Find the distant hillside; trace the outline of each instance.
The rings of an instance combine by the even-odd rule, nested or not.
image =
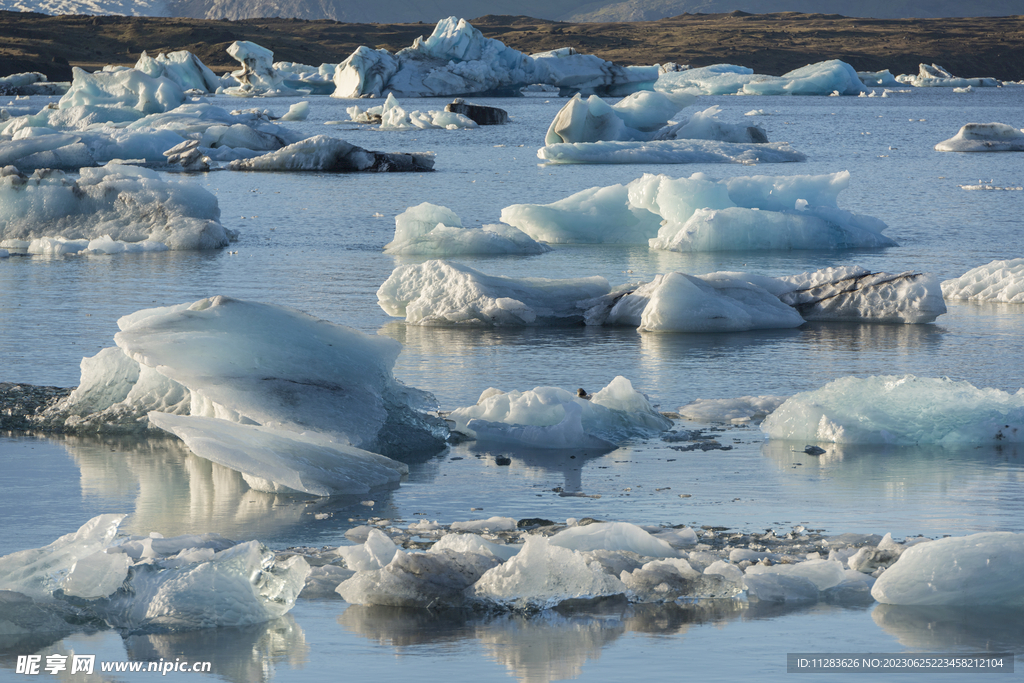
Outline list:
[[[176,17],[239,20],[265,17],[333,20],[345,23],[432,23],[451,15],[468,18],[486,15],[523,15],[550,20],[584,22],[648,21],[690,13],[716,14],[737,11],[756,13],[799,12],[882,18],[914,18],[1002,16],[1024,14],[1024,4],[1019,0],[878,0],[686,0],[381,0],[373,3],[362,0],[0,0],[0,10],[42,13],[52,15],[102,15]]]

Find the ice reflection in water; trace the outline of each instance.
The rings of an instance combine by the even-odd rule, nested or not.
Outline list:
[[[1021,652],[1024,648],[1024,621],[1018,607],[974,608],[931,606],[910,606],[878,604],[870,615],[879,627],[896,638],[902,646],[912,650],[927,652],[957,652],[970,651],[993,652]]]

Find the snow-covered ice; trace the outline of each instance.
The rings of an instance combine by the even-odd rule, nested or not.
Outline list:
[[[936,605],[966,607],[993,605],[1018,607],[1024,604],[1024,594],[1017,569],[1024,560],[1024,534],[1005,532],[987,532],[960,537],[949,537],[918,544],[906,549],[895,563],[884,571],[874,584],[872,595],[879,603],[898,605]]]
[[[941,142],[935,145],[936,151],[955,152],[985,152],[1024,151],[1024,131],[1002,123],[968,123],[963,126],[954,137]]]
[[[499,255],[504,254],[540,254],[552,250],[546,245],[540,243],[516,228],[505,224],[488,224],[479,229],[465,228],[457,215],[447,208],[424,202],[401,213],[395,219],[396,227],[394,239],[383,248],[386,253],[405,255],[423,255],[435,257],[446,257],[471,254]]]
[[[530,56],[508,47],[499,41],[487,38],[464,19],[449,17],[438,22],[431,36],[417,38],[412,46],[393,54],[383,48],[375,50],[362,46],[336,68],[334,97],[349,98],[393,92],[399,96],[421,97],[478,94],[516,94],[519,88],[532,84],[549,84],[577,91],[625,94],[651,86],[657,78],[657,67],[623,67],[591,55],[583,55],[568,47]]]
[[[0,171],[0,240],[32,240],[48,238],[65,241],[94,240],[72,250],[92,249],[109,253],[120,249],[110,242],[130,243],[121,250],[134,250],[133,245],[159,243],[175,250],[209,249],[226,246],[238,234],[219,223],[220,213],[216,196],[192,183],[166,180],[154,171],[128,165],[111,164],[100,168],[83,168],[76,181],[59,171],[37,171],[31,176],[23,175],[11,166]],[[38,253],[46,252],[45,245],[39,244]]]
[[[434,161],[433,153],[415,153],[411,154],[378,152],[364,149],[340,139],[322,135],[317,135],[260,156],[232,161],[229,166],[232,171],[263,171],[282,172],[287,171],[364,172],[422,172],[432,170]]]
[[[842,377],[819,389],[794,395],[764,420],[760,428],[769,438],[808,442],[819,442],[908,445],[919,444],[988,444],[1024,442],[1024,389],[1011,394],[995,388],[978,388],[965,381],[956,381],[945,378],[920,378],[907,374],[903,376]]]
[[[630,438],[646,438],[670,428],[671,422],[654,409],[644,395],[636,391],[628,379],[618,375],[606,387],[584,398],[577,392],[554,387],[537,387],[531,390],[505,392],[495,388],[485,390],[475,405],[453,410],[447,417],[455,423],[455,429],[482,441],[509,444],[538,449],[606,449]]]
[[[993,261],[985,265],[974,268],[958,278],[943,281],[941,285],[943,295],[946,299],[1016,303],[1024,303],[1024,258]]]

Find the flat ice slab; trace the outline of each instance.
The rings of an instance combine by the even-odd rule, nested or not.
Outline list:
[[[634,142],[612,141],[550,144],[538,150],[537,157],[550,164],[685,164],[708,163],[736,163],[743,164],[800,162],[806,160],[806,156],[792,148],[788,142],[764,143],[760,144],[723,142],[712,140],[657,140],[648,142]]]

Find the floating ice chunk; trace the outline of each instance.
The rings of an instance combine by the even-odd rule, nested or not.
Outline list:
[[[182,90],[198,90],[209,93],[215,92],[218,88],[224,85],[223,81],[204,65],[200,59],[190,52],[183,50],[165,54],[161,53],[155,58],[150,58],[144,50],[134,68],[138,71],[142,72],[153,78],[165,77],[177,84]]]
[[[464,229],[458,216],[447,208],[425,203],[408,209],[395,217],[396,227],[394,240],[383,247],[386,253],[409,255],[426,255],[438,257],[472,254],[538,254],[548,252],[551,248],[536,241],[515,227],[502,224],[486,225],[481,229]]]
[[[7,96],[31,96],[36,95],[47,96],[62,95],[67,91],[68,83],[49,82],[44,74],[37,72],[27,72],[14,74],[0,78],[0,94]]]
[[[640,318],[639,329],[649,331],[682,332],[715,332],[798,327],[805,321],[793,308],[782,303],[768,291],[744,281],[723,278],[705,279],[678,273],[656,276],[653,281],[637,289],[628,297],[648,300]]]
[[[701,163],[739,163],[743,164],[799,162],[806,160],[806,156],[795,150],[786,142],[755,144],[734,143],[711,140],[658,140],[650,142],[608,141],[588,143],[562,143],[548,145],[539,149],[536,155],[545,162],[552,164],[590,164],[594,163],[613,164],[678,164]]]
[[[305,121],[309,114],[309,101],[303,101],[291,105],[286,113],[280,117],[282,121]]]
[[[891,87],[898,86],[899,82],[895,78],[888,69],[875,72],[857,72],[857,76],[865,86],[884,87]]]
[[[496,107],[465,102],[462,98],[457,98],[445,106],[445,112],[456,113],[463,115],[479,125],[502,125],[509,123],[509,117],[507,111]]]
[[[15,591],[36,599],[50,599],[55,591],[62,589],[78,561],[99,552],[110,546],[116,536],[119,525],[126,515],[120,514],[105,514],[93,518],[75,532],[62,536],[45,547],[20,551],[0,557],[0,589]]]
[[[547,609],[569,599],[586,599],[627,593],[627,588],[620,580],[605,573],[595,564],[588,565],[581,553],[553,545],[545,537],[529,536],[518,554],[503,564],[489,570],[474,584],[465,590],[467,595],[475,599],[514,609]]]
[[[352,172],[360,171],[383,172],[396,171],[419,172],[432,170],[434,159],[431,153],[410,154],[375,152],[366,150],[340,139],[318,135],[255,158],[235,160],[230,163],[231,170],[242,171],[307,171]]]
[[[631,599],[642,603],[671,601],[683,598],[729,598],[738,595],[743,589],[742,580],[737,580],[728,575],[715,573],[702,573],[694,570],[684,558],[650,561],[632,572],[623,571],[619,577],[629,590]]]
[[[718,115],[721,111],[720,107],[716,105],[702,111],[694,113],[686,120],[676,124],[667,126],[653,133],[653,140],[699,139],[704,140],[715,140],[733,143],[769,143],[767,136],[763,128],[744,124],[731,124],[719,120]]]
[[[650,140],[657,130],[665,126],[670,118],[681,109],[696,101],[696,97],[685,95],[671,97],[663,93],[646,91],[634,93],[612,106],[594,94],[585,101],[577,94],[558,112],[549,127],[545,137],[545,145],[564,143],[595,142],[605,140]]]
[[[757,575],[774,575],[804,578],[811,582],[818,591],[823,591],[838,585],[846,579],[845,569],[840,561],[816,559],[792,564],[775,564],[768,566],[760,564],[754,564],[746,569],[745,578]]]
[[[817,602],[820,596],[820,592],[815,584],[807,578],[795,575],[776,573],[753,574],[749,573],[744,575],[743,580],[748,599],[764,602],[783,603],[796,603]]]
[[[763,77],[744,84],[741,91],[745,94],[756,95],[825,95],[836,91],[841,95],[856,95],[867,90],[853,67],[840,60],[829,60],[805,66],[789,72],[779,77]]]
[[[1009,125],[1001,123],[968,123],[962,127],[954,137],[934,145],[937,151],[954,152],[983,152],[1024,151],[1024,130],[1019,130]]]
[[[643,557],[670,558],[678,558],[680,554],[665,541],[657,538],[635,525],[623,522],[598,523],[566,528],[548,539],[552,545],[580,551],[601,550],[634,552]]]
[[[152,424],[181,438],[194,454],[239,472],[252,489],[270,492],[301,492],[319,496],[365,493],[372,489],[397,483],[409,467],[389,458],[338,442],[337,437],[313,432],[297,433],[290,430],[234,423],[212,418],[153,412],[147,416]]]
[[[607,280],[598,276],[571,279],[517,278],[486,275],[466,266],[433,259],[419,265],[398,266],[377,291],[378,303],[390,315],[406,318],[407,323],[424,325],[437,324],[513,325],[550,324],[580,324],[583,320],[583,312],[575,302],[607,294],[610,290]]]
[[[378,529],[371,529],[364,544],[353,546],[341,546],[335,551],[344,561],[348,568],[357,571],[367,571],[380,569],[391,562],[399,548],[388,536]]]
[[[206,249],[226,246],[238,233],[222,226],[216,197],[200,187],[188,183],[164,180],[159,174],[139,167],[111,164],[102,168],[82,168],[79,180],[72,180],[59,171],[38,171],[31,176],[22,175],[10,166],[0,173],[0,239],[62,238],[66,240],[90,240],[106,238],[120,242],[139,243],[147,240],[161,243],[174,250]]]
[[[961,607],[989,605],[1012,606],[1024,605],[1024,596],[1016,569],[1024,559],[1024,534],[1005,532],[988,532],[961,537],[950,537],[919,544],[905,550],[895,564],[886,569],[874,584],[871,594],[877,601],[887,604],[910,605],[945,605]]]
[[[487,519],[455,522],[449,527],[453,531],[462,531],[478,533],[483,532],[492,532],[511,531],[516,529],[516,520],[509,517],[499,517],[495,516]]]
[[[225,89],[226,94],[242,97],[293,96],[300,94],[284,85],[284,77],[273,68],[273,55],[272,51],[249,41],[234,41],[227,49],[228,54],[242,64],[242,69],[231,74],[239,82],[239,86]]]
[[[967,382],[957,382],[943,378],[921,378],[906,376],[843,377],[818,390],[796,394],[785,402],[762,423],[761,430],[771,438],[808,442],[916,444],[1013,443],[1024,442],[1024,390],[1011,394],[993,388],[979,389]]]
[[[186,98],[181,87],[171,80],[162,76],[154,78],[140,71],[131,70],[90,74],[77,67],[72,67],[73,79],[68,92],[62,96],[57,105],[61,110],[77,106],[93,106],[98,105],[115,106],[122,105],[146,114],[168,111],[184,103]]]
[[[679,548],[696,545],[699,540],[695,531],[689,527],[666,529],[652,534],[652,536],[667,543],[674,548]]]
[[[427,553],[438,553],[446,550],[461,553],[473,553],[493,556],[501,561],[507,561],[521,550],[522,546],[518,545],[507,545],[490,542],[473,533],[448,533],[428,549]],[[491,531],[512,530],[489,527],[480,531]],[[410,526],[410,530],[414,527]]]
[[[647,437],[669,428],[672,422],[655,411],[645,397],[634,389],[626,378],[616,377],[608,386],[586,399],[573,392],[554,387],[538,387],[525,392],[514,391],[506,393],[490,388],[482,394],[476,405],[456,409],[448,415],[458,430],[482,440],[512,442],[536,448],[605,448],[629,438]]]
[[[761,77],[754,74],[751,68],[726,64],[718,64],[710,66],[679,71],[670,71],[660,74],[655,85],[655,90],[664,92],[685,91],[708,95],[734,94],[742,90],[743,85]]]
[[[779,407],[788,398],[784,396],[767,396],[743,396],[732,399],[698,399],[689,404],[678,408],[677,412],[687,419],[706,422],[744,422],[762,419]]]
[[[941,285],[943,296],[948,299],[1016,303],[1024,303],[1024,258],[1004,260],[997,260],[970,270],[959,278],[943,281]]]
[[[463,602],[465,590],[473,584],[487,571],[498,565],[500,561],[491,555],[472,552],[459,552],[443,549],[435,552],[423,553],[397,551],[389,563],[381,569],[361,571],[339,585],[336,590],[348,603],[357,604],[399,606],[409,607],[456,606]]]
[[[131,559],[127,555],[119,553],[111,554],[104,552],[97,552],[79,559],[74,565],[63,584],[64,595],[86,599],[93,599],[107,597],[119,589],[127,578]]]
[[[333,97],[345,98],[371,95],[380,96],[387,90],[402,96],[444,96],[474,94],[516,94],[519,88],[532,83],[545,83],[592,92],[621,90],[624,94],[650,86],[657,77],[657,67],[622,67],[591,55],[580,55],[569,47],[529,57],[496,40],[487,38],[463,19],[449,17],[438,22],[431,36],[417,38],[413,45],[395,54],[362,46],[335,68],[334,81],[336,88]]]
[[[1000,80],[985,77],[979,78],[964,78],[956,77],[942,67],[936,64],[929,65],[921,63],[919,67],[919,73],[916,78],[909,79],[909,83],[916,87],[964,87],[968,86],[981,87],[997,87],[1001,85]]]

